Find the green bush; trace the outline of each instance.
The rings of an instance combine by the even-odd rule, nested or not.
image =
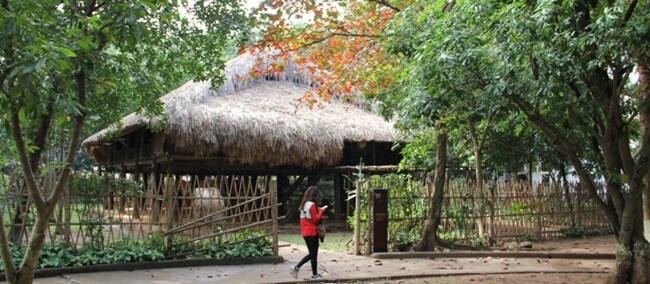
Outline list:
[[[214,240],[207,239],[202,241],[198,241],[193,243],[186,243],[181,240],[171,241],[176,244],[170,250],[171,254],[179,256],[182,258],[227,258],[250,257],[257,257],[273,255],[272,244],[268,238],[262,237],[265,231],[253,231],[246,230],[237,233],[225,240],[220,239]]]
[[[43,247],[40,251],[40,257],[39,262],[37,266],[38,269],[44,268],[65,267],[74,265],[76,261],[76,254],[75,249],[63,241],[56,241],[52,243],[44,243]]]
[[[168,249],[161,234],[157,232],[144,241],[137,241],[133,239],[126,239],[104,246],[97,244],[88,244],[76,249],[63,241],[56,241],[52,243],[45,243],[40,252],[40,258],[36,269],[95,265],[155,261],[165,260],[165,253]],[[258,257],[272,255],[272,242],[267,238],[262,236],[264,231],[256,232],[244,231],[230,238],[225,243],[219,243],[207,241],[182,246],[175,252],[182,256],[175,259],[204,258],[221,258]],[[13,259],[18,260],[24,256],[25,246],[9,243]],[[0,272],[5,270],[0,261]],[[196,252],[186,254],[188,252]]]

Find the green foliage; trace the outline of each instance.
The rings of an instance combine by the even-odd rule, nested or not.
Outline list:
[[[112,243],[108,246],[100,249],[98,246],[89,246],[90,250],[84,251],[82,249],[83,255],[88,256],[87,258],[78,260],[82,266],[83,265],[118,263],[140,262],[161,260],[165,257],[160,247],[148,247],[146,243],[140,242],[130,239],[126,239],[118,242]]]
[[[465,238],[468,229],[467,227],[474,219],[476,214],[476,210],[469,204],[463,204],[459,206],[444,206],[441,210],[441,214],[450,221],[450,230],[439,230],[439,237],[444,240],[453,241]],[[478,239],[475,239],[474,242],[479,241]],[[479,240],[482,242],[482,239]]]
[[[258,257],[272,255],[272,242],[267,238],[263,236],[265,231],[255,231],[243,230],[233,235],[225,240],[206,240],[193,243],[185,243],[173,247],[174,251],[173,255],[182,255],[188,258],[224,258],[247,257]]]
[[[399,165],[400,169],[415,168],[427,171],[435,168],[436,156],[436,138],[435,131],[432,127],[412,134],[412,137],[408,143],[402,147],[401,152],[403,158]]]
[[[439,3],[422,1],[400,14],[388,29],[393,36],[395,51],[405,55],[402,83],[394,95],[398,97],[397,113],[406,117],[401,125],[414,131],[444,121],[451,134],[467,135],[454,122],[467,118],[474,119],[494,104],[518,116],[510,129],[502,128],[497,141],[518,140],[524,151],[519,150],[517,162],[542,162],[564,170],[568,161],[578,174],[584,187],[590,192],[591,200],[608,217],[615,231],[635,219],[643,218],[640,211],[625,215],[632,200],[638,200],[647,186],[629,181],[644,179],[649,153],[632,149],[647,149],[648,135],[640,136],[636,130],[636,121],[650,113],[647,96],[648,78],[640,75],[637,85],[634,67],[648,68],[648,52],[650,45],[650,6],[647,2],[625,1],[489,1],[457,1],[452,10],[441,11]],[[604,175],[607,181],[607,197],[597,197],[595,181]],[[493,149],[489,157],[498,163],[500,151]],[[556,206],[546,200],[539,207]],[[519,211],[531,209],[514,206],[510,210]],[[501,161],[496,171],[508,168]],[[523,119],[536,129],[527,130]],[[637,274],[631,270],[618,273]],[[639,231],[644,229],[635,227],[628,230]],[[516,136],[508,138],[508,130]],[[625,277],[622,281],[635,282]]]
[[[90,244],[77,249],[62,241],[58,241],[51,243],[45,243],[40,252],[40,258],[37,267],[37,269],[92,265],[150,261],[161,260],[164,256],[158,249],[145,246],[143,243],[130,240],[124,240],[119,242],[113,243],[106,247]],[[20,246],[12,245],[12,254],[15,260],[23,257],[25,248],[24,246]]]
[[[537,239],[537,237],[535,233],[529,231],[525,233],[524,238],[527,241],[536,241]]]
[[[8,245],[9,245],[10,253],[13,259],[21,259],[24,253],[24,246],[23,246],[13,243],[10,242]],[[4,271],[4,262],[0,262],[0,272]]]
[[[394,241],[389,245],[394,248],[398,251],[407,251],[415,244],[419,241],[420,237],[420,233],[412,231],[413,230],[408,231],[404,230],[400,230],[395,233]]]
[[[226,257],[256,257],[272,255],[272,242],[267,238],[262,236],[266,233],[263,231],[254,231],[244,230],[229,238],[223,245],[226,249],[227,254]]]
[[[137,241],[133,239],[125,239],[106,245],[89,243],[77,249],[61,240],[51,243],[45,243],[40,252],[40,259],[37,266],[38,269],[63,267],[140,262],[155,261],[162,261],[166,259],[165,254],[167,248],[161,233],[154,233],[144,241]],[[201,252],[186,255],[177,259],[200,258],[235,258],[258,257],[272,255],[272,244],[268,238],[260,238],[265,232],[242,231],[229,238],[226,243],[218,243],[207,241],[185,246],[179,253],[190,252],[202,248]],[[10,243],[11,252],[14,259],[21,259],[24,255],[25,247]]]
[[[71,194],[77,197],[78,202],[91,203],[101,202],[102,197],[112,194],[119,196],[130,197],[144,194],[144,190],[141,185],[131,179],[106,175],[102,176],[85,172],[75,172],[71,181],[70,182],[70,190]]]
[[[100,246],[104,244],[105,238],[103,229],[104,221],[103,219],[95,214],[90,214],[86,215],[82,215],[80,222],[85,225],[82,229],[85,231],[85,235],[88,236],[88,243]],[[90,208],[87,205],[86,208]]]
[[[155,132],[164,125],[166,118],[159,97],[188,79],[209,80],[216,85],[223,79],[221,73],[224,66],[224,46],[232,42],[242,42],[248,33],[248,18],[239,0],[206,1],[161,1],[155,0],[103,1],[4,0],[0,12],[0,121],[4,127],[0,138],[12,138],[0,148],[9,152],[1,151],[0,162],[11,161],[20,156],[23,170],[35,165],[42,169],[59,173],[59,181],[66,181],[84,131],[96,131],[111,125],[118,126],[123,116],[131,111],[160,122],[151,128]],[[29,264],[19,271],[23,280],[30,276],[37,260],[30,256],[25,261]],[[56,153],[71,151],[71,155],[41,155],[50,145],[56,149]],[[39,184],[40,170],[33,177],[25,172],[26,184]],[[123,190],[117,193],[123,196],[138,193],[124,183]],[[40,205],[47,196],[32,196]],[[81,190],[100,190],[101,187],[90,186]],[[63,195],[57,192],[49,196],[58,198]],[[38,191],[32,187],[32,195]],[[59,200],[47,200],[48,204]],[[45,220],[51,216],[40,216]]]
[[[509,209],[511,213],[516,214],[520,214],[525,213],[529,210],[529,206],[527,203],[523,202],[512,202],[510,205]]]
[[[52,243],[50,242],[44,243],[43,247],[40,252],[39,268],[64,267],[69,266],[75,262],[76,257],[74,248],[67,244],[63,241],[57,241]]]
[[[579,226],[572,228],[565,228],[561,229],[561,233],[562,233],[564,237],[571,238],[582,238],[595,235],[599,236],[613,233],[611,227],[601,228],[590,228]]]
[[[471,239],[470,240],[470,244],[473,246],[481,246],[485,245],[485,241],[483,236],[477,236]]]

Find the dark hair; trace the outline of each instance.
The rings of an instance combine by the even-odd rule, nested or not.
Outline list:
[[[317,186],[309,186],[305,191],[302,200],[300,204],[299,210],[302,211],[306,202],[309,201],[314,202],[316,206],[318,206],[318,202],[317,201],[318,197],[320,197],[320,193]]]

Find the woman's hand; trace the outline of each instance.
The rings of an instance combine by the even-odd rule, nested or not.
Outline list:
[[[325,210],[328,208],[328,205],[326,205],[321,207],[318,209]]]

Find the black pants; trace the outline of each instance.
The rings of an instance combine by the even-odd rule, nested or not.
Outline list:
[[[319,241],[318,236],[311,236],[307,237],[303,237],[307,246],[309,254],[302,259],[297,265],[298,269],[299,268],[308,261],[311,260],[312,271],[312,275],[316,275],[317,273],[317,260],[319,245]]]

